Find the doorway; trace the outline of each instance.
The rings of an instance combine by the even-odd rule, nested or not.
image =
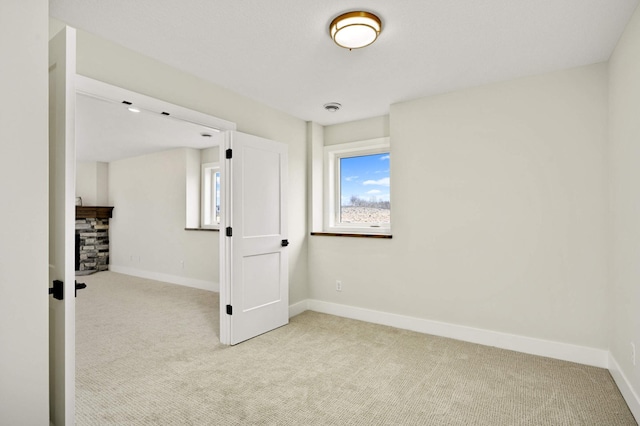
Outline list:
[[[113,218],[109,219],[110,269],[130,277],[149,279],[219,292],[218,282],[219,266],[218,230],[204,230],[199,227],[200,175],[201,164],[218,160],[223,131],[236,129],[234,124],[196,113],[93,80],[78,76],[76,102],[76,160],[85,164],[77,169],[77,186],[84,206],[113,206]],[[101,335],[107,346],[92,343],[94,348],[107,347],[124,340],[108,337],[119,330],[140,333],[135,341],[149,341],[155,334],[133,318],[121,318],[121,327],[98,328],[111,331]],[[80,410],[86,406],[87,377],[81,376],[94,361],[77,354],[78,380],[83,380],[82,384],[77,382],[77,403]],[[78,321],[83,321],[83,300],[93,296],[93,281],[103,281],[97,276],[77,277],[78,281],[89,282],[89,287],[78,294]],[[207,315],[214,337],[219,335],[218,299],[216,294],[214,308]],[[79,349],[86,350],[86,327],[77,324]],[[214,295],[187,291],[176,290],[174,303],[184,294],[199,294],[200,299],[209,301]],[[159,283],[156,287],[146,285],[145,290],[156,295],[165,287]],[[115,360],[132,348],[112,348]],[[98,297],[118,298],[122,293],[109,295],[102,293]],[[91,305],[106,307],[107,299]],[[139,302],[149,302],[150,298],[138,298]],[[132,301],[121,300],[123,308]],[[89,380],[94,386],[100,383]]]
[[[123,89],[75,75],[75,30],[67,28],[52,40],[50,44],[55,49],[61,47],[62,54],[58,55],[50,50],[50,56],[55,62],[49,69],[54,71],[53,77],[60,76],[55,85],[50,85],[50,98],[53,106],[50,110],[54,131],[50,132],[50,147],[55,156],[50,156],[55,162],[55,168],[50,168],[54,173],[58,172],[63,179],[50,179],[52,193],[57,194],[60,190],[64,195],[64,203],[50,203],[51,210],[50,217],[61,217],[65,224],[60,233],[65,239],[65,249],[49,251],[52,256],[61,253],[73,252],[73,238],[68,238],[74,230],[73,225],[74,214],[73,195],[75,188],[76,136],[75,121],[77,93],[109,103],[124,104],[129,112],[135,114],[148,113],[157,118],[168,120],[178,119],[196,125],[205,125],[207,130],[218,130],[224,135],[225,151],[224,167],[228,168],[230,177],[235,166],[231,164],[229,153],[233,146],[238,146],[242,152],[244,141],[255,142],[262,139],[249,135],[243,135],[230,129],[234,125],[207,115],[156,100],[143,95],[129,92],[122,96]],[[185,181],[181,189],[184,198],[177,203],[182,209],[181,213],[176,215],[158,208],[157,202],[163,195],[152,197],[147,189],[136,184],[141,176],[147,176],[149,171],[145,167],[135,169],[131,179],[126,181],[127,186],[135,188],[130,199],[144,199],[150,203],[145,212],[133,214],[127,218],[142,216],[144,225],[157,225],[156,218],[168,216],[181,219],[181,225],[168,233],[158,232],[163,239],[173,232],[184,234],[187,214],[185,203],[188,191],[186,183],[190,180],[187,171],[190,157],[187,152],[192,147],[181,147],[182,156],[180,165],[161,159],[152,162],[164,172],[159,176],[166,176],[168,172],[178,170],[184,173]],[[64,287],[64,302],[62,297],[51,303],[55,306],[64,306],[65,316],[56,326],[73,328],[75,321],[75,299],[73,295],[73,256],[64,255],[60,264],[65,270]],[[59,371],[73,377],[74,366],[75,332],[66,333],[60,337],[52,333],[50,341],[52,348],[66,346],[65,357],[51,361],[51,367],[55,377]],[[224,284],[223,289],[230,298],[232,288],[237,289],[248,282],[231,278],[243,275],[235,273],[237,266],[230,258],[234,252],[226,249],[231,246],[231,232],[225,232],[225,238],[220,238],[221,251],[230,263],[220,262],[224,271],[220,274]],[[225,200],[246,200],[243,194],[257,194],[263,185],[260,179],[245,180],[241,173],[233,183],[230,178],[220,186],[226,188]],[[65,411],[59,424],[72,422],[74,417],[73,379],[61,382],[66,388],[61,392],[52,392],[52,397],[61,401],[55,403],[56,407],[64,403]],[[288,295],[288,272],[286,268],[280,268],[278,272],[285,280],[270,280],[281,284],[280,293]],[[234,327],[229,301],[224,300],[227,304],[226,315],[221,315],[231,332]],[[136,260],[140,263],[147,260],[147,255],[129,253],[125,254],[131,262]],[[170,178],[168,183],[154,180],[152,186],[167,191],[167,185],[175,182]],[[273,306],[273,302],[263,299],[266,303],[259,306],[251,306],[246,310],[257,310]],[[286,155],[276,163],[280,165],[280,182],[287,178],[282,169]],[[288,309],[288,298],[279,301],[278,305],[285,313]],[[258,216],[264,209],[241,210],[236,207],[236,211],[244,211]],[[281,257],[285,256],[281,249],[269,248],[269,254],[277,254]],[[234,219],[239,223],[247,219],[243,213],[239,213]],[[113,187],[107,190],[109,205],[113,200]],[[127,223],[126,209],[118,209],[115,215],[121,214]],[[280,201],[277,215],[282,215],[286,210]],[[100,90],[95,90],[97,86],[105,87],[110,94],[101,94]],[[178,257],[178,262],[181,268],[185,268],[185,260]],[[266,208],[273,203],[266,199],[262,206]],[[285,247],[286,235],[282,234],[282,243],[281,247]],[[254,278],[258,276],[255,264],[252,268]],[[223,212],[222,217],[232,218],[231,214]],[[211,257],[211,253],[201,249],[203,254]],[[225,207],[231,210],[231,203],[227,202]],[[239,161],[238,166],[241,170],[244,164]],[[157,256],[150,256],[152,260],[158,261]],[[225,180],[225,172],[221,171],[221,177]],[[52,386],[56,386],[60,382],[56,379]],[[246,182],[250,182],[257,187],[248,186]],[[161,280],[165,280],[166,274],[162,273]],[[153,241],[147,241],[146,245],[153,245]],[[238,145],[233,145],[238,135]],[[104,119],[100,121],[103,125],[108,120]],[[281,193],[284,189],[280,187],[277,192]],[[201,133],[199,137],[210,137]],[[253,290],[260,290],[254,285]],[[65,156],[57,155],[58,151]],[[285,232],[282,226],[280,232]],[[66,240],[72,241],[67,245]]]
[[[114,207],[113,217],[109,222],[109,269],[116,272],[214,291],[218,291],[219,255],[217,229],[201,226],[201,164],[219,161],[219,145],[223,143],[224,132],[235,129],[235,124],[80,76],[78,82],[76,131],[78,168],[77,177],[77,196],[81,197],[84,205],[108,205]]]

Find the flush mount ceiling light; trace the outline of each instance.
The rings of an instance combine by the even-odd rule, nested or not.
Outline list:
[[[330,25],[330,34],[335,43],[350,50],[364,47],[370,45],[376,40],[382,29],[381,19],[372,13],[361,11],[352,11],[341,15],[335,18]]]

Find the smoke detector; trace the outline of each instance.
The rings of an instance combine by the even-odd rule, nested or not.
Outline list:
[[[341,104],[336,102],[329,102],[331,103],[324,104],[325,111],[326,110],[330,112],[336,112],[341,108]]]

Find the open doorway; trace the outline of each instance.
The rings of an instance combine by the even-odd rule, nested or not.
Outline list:
[[[186,321],[209,334],[200,338],[215,341],[219,338],[219,309],[218,294],[210,294],[219,290],[219,231],[202,219],[203,181],[201,173],[204,165],[217,164],[224,131],[236,128],[234,124],[79,76],[76,99],[76,172],[77,201],[83,208],[100,207],[113,208],[113,216],[106,221],[77,219],[77,235],[84,237],[79,256],[88,261],[82,273],[95,269],[95,275],[78,276],[77,280],[89,283],[88,289],[77,294],[77,351],[92,349],[92,354],[76,354],[78,416],[92,399],[90,390],[101,387],[99,375],[88,377],[84,374],[102,364],[116,365],[129,356],[139,358],[132,363],[139,363],[144,351],[130,352],[142,342],[151,342],[187,334],[187,327],[178,327],[177,322]],[[95,324],[83,324],[87,310],[108,315]],[[159,311],[167,315],[164,330],[159,334]],[[135,318],[131,313],[141,305],[148,309]],[[158,281],[181,285],[185,288],[164,285]],[[104,299],[89,301],[90,296]],[[99,262],[106,257],[108,265]],[[97,225],[98,229],[86,229]],[[136,374],[132,368],[128,374]]]
[[[287,211],[287,145],[234,131],[234,124],[131,92],[75,75],[76,30],[66,27],[50,41],[50,212],[50,241],[50,253],[53,285],[50,307],[54,313],[50,329],[52,404],[51,416],[59,423],[72,422],[74,417],[75,373],[75,290],[82,287],[74,284],[75,275],[73,258],[76,210],[80,207],[74,205],[76,168],[76,89],[83,95],[123,107],[133,114],[145,114],[165,120],[179,119],[192,124],[203,125],[209,130],[220,130],[224,137],[224,161],[220,161],[222,213],[220,226],[225,228],[224,238],[219,238],[220,274],[219,336],[221,345],[234,344],[282,326],[288,322]],[[131,190],[123,198],[126,203],[143,199],[144,208],[138,209],[117,209],[113,220],[114,229],[118,217],[124,225],[137,217],[139,226],[124,236],[137,235],[132,244],[124,244],[125,250],[142,240],[152,255],[122,255],[131,262],[151,259],[156,265],[175,267],[176,259],[181,269],[185,269],[184,240],[176,239],[176,233],[198,235],[187,231],[191,191],[190,164],[200,165],[201,161],[193,161],[192,147],[184,146],[153,153],[140,155],[110,162],[108,168],[106,204],[116,204],[113,180],[115,162],[179,151],[177,164],[154,157],[144,165],[134,164],[124,176],[121,187]],[[163,263],[155,246],[184,249],[180,256],[167,257]],[[154,220],[165,217],[180,221],[165,232]],[[145,240],[138,235],[139,228],[150,225],[156,239]],[[211,249],[195,250],[207,260],[202,264],[211,264],[217,260]],[[159,204],[170,193],[182,195],[167,207]],[[160,272],[163,282],[180,275]],[[190,289],[181,276],[178,288]],[[168,171],[182,170],[179,179]],[[102,241],[100,245],[106,245],[113,249],[116,244]],[[134,268],[136,272],[155,273],[142,268]],[[139,183],[146,177],[151,183],[145,186]],[[112,228],[111,224],[101,224],[103,229]],[[158,327],[162,328],[167,319],[163,318]],[[257,248],[251,242],[262,241]],[[96,185],[96,205],[99,192]]]
[[[220,320],[220,340],[226,344],[236,344],[286,324],[288,320],[288,247],[287,214],[288,156],[286,144],[234,131],[235,124],[87,78],[77,77],[76,160],[88,160],[106,166],[108,178],[86,180],[108,182],[100,188],[96,185],[95,199],[107,200],[109,209],[117,208],[121,219],[108,222],[80,223],[79,235],[90,240],[78,243],[92,253],[77,253],[80,259],[92,256],[88,266],[112,271],[192,287],[221,292],[221,310],[226,313]],[[225,227],[224,238],[218,233],[218,244],[185,231],[219,231],[223,223]],[[82,195],[77,193],[77,200],[82,204]],[[108,262],[93,262],[106,258]]]
[[[97,226],[104,229],[76,233],[89,238],[81,244],[89,249],[80,252],[82,273],[104,270],[106,257],[111,271],[214,291],[218,291],[218,262],[219,252],[217,240],[210,232],[217,232],[216,227],[206,222],[202,208],[204,191],[202,176],[202,164],[217,164],[224,131],[235,129],[234,124],[87,78],[79,77],[76,116],[76,143],[77,147],[76,202],[84,207],[97,206],[113,207],[113,218]],[[79,223],[84,229],[90,224]]]

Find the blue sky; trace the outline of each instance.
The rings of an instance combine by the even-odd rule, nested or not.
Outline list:
[[[340,159],[340,179],[342,192],[341,193],[342,204],[347,205],[353,194],[361,198],[367,200],[374,198],[378,201],[389,201],[390,170],[389,153],[381,153],[370,155],[344,158]]]

